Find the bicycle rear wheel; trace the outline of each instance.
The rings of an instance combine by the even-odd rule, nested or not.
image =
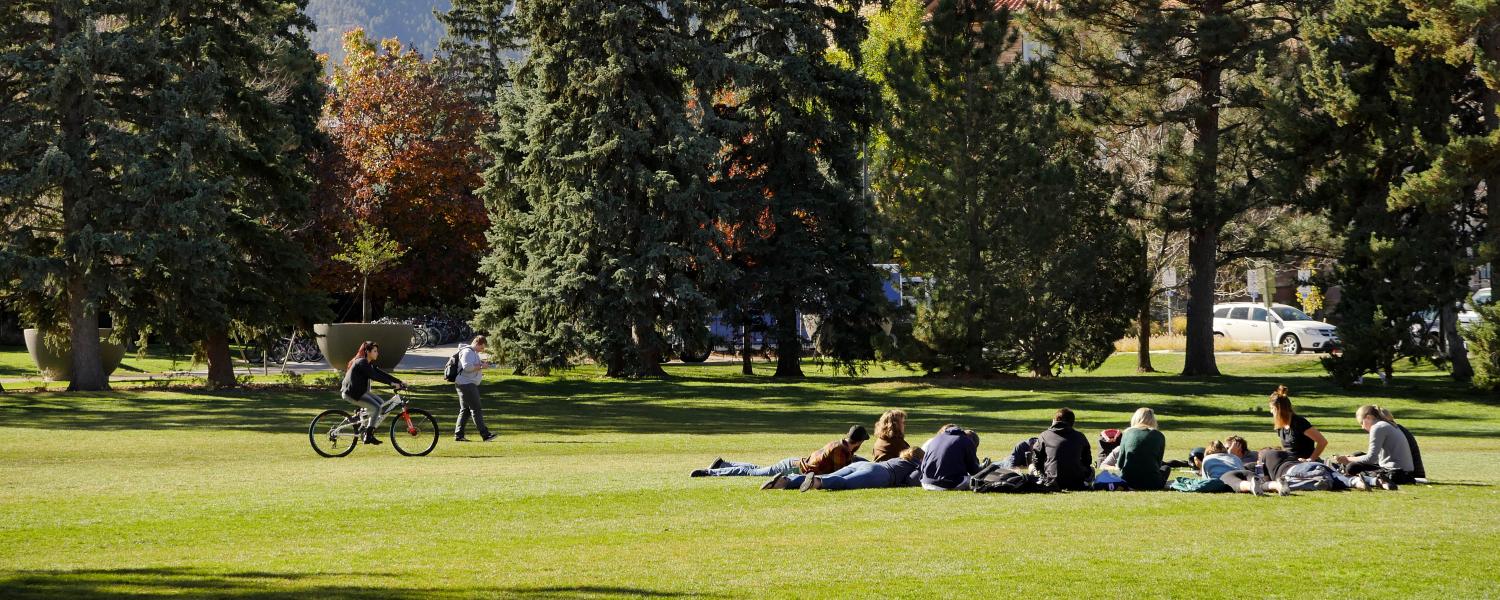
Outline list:
[[[358,421],[347,412],[340,410],[326,410],[314,418],[309,428],[309,440],[315,452],[324,457],[342,457],[348,455],[358,443]]]
[[[408,409],[410,420],[410,428],[405,420],[396,415],[392,417],[390,434],[393,447],[403,456],[425,456],[435,448],[440,434],[437,421],[430,413],[420,409]]]

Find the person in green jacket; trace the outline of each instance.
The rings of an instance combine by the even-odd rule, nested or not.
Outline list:
[[[1135,412],[1131,420],[1131,427],[1124,432],[1121,438],[1118,464],[1121,476],[1133,490],[1164,490],[1170,469],[1163,464],[1165,448],[1165,436],[1157,430],[1158,424],[1153,411],[1149,408],[1142,407]]]

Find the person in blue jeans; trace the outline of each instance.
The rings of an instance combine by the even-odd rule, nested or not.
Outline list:
[[[770,466],[764,467],[754,464],[728,461],[717,457],[707,469],[698,469],[691,472],[690,477],[725,476],[759,476],[788,475],[805,473],[812,474],[827,474],[840,469],[856,461],[854,453],[858,451],[863,441],[868,440],[870,436],[864,425],[852,425],[844,438],[831,442],[806,457],[792,457],[784,459]]]
[[[856,462],[827,475],[798,474],[790,475],[777,474],[761,488],[762,490],[777,489],[798,489],[804,492],[816,489],[835,490],[848,490],[919,485],[918,481],[913,477],[924,455],[923,449],[909,447],[901,452],[898,457],[876,462],[866,461]]]

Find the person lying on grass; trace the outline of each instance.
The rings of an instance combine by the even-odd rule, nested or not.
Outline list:
[[[755,476],[766,477],[775,475],[810,474],[829,474],[846,466],[855,460],[855,454],[863,442],[869,439],[869,434],[863,425],[853,425],[843,439],[831,442],[805,458],[791,457],[782,460],[773,465],[764,467],[753,464],[727,461],[717,457],[707,469],[698,469],[691,472],[690,477],[721,476]]]
[[[1246,493],[1258,496],[1263,495],[1268,491],[1273,491],[1284,497],[1291,490],[1284,479],[1267,482],[1248,469],[1238,454],[1233,449],[1245,447],[1245,440],[1238,436],[1229,436],[1229,444],[1214,439],[1207,447],[1201,468],[1201,475],[1206,478],[1217,479],[1227,485],[1232,492]]]
[[[762,490],[783,489],[798,489],[804,492],[817,489],[830,490],[846,490],[909,486],[920,485],[915,473],[924,455],[922,448],[906,448],[898,457],[880,461],[859,461],[827,475],[777,475],[761,487]]]
[[[898,457],[905,450],[910,446],[904,437],[904,431],[907,415],[905,411],[898,409],[891,409],[882,414],[875,426],[874,437],[875,441],[872,450],[872,460],[879,462]]]

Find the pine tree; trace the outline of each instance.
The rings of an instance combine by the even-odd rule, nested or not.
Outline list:
[[[1372,371],[1390,377],[1396,359],[1429,355],[1433,349],[1426,346],[1426,323],[1417,315],[1435,307],[1451,307],[1463,298],[1472,264],[1468,250],[1477,243],[1472,225],[1479,210],[1472,188],[1431,189],[1418,201],[1402,192],[1413,174],[1431,173],[1452,141],[1483,132],[1480,114],[1467,99],[1481,95],[1483,84],[1464,67],[1447,64],[1434,57],[1402,56],[1379,38],[1418,27],[1405,6],[1398,0],[1338,0],[1325,12],[1307,17],[1302,25],[1310,55],[1300,80],[1300,92],[1281,112],[1276,138],[1284,140],[1286,156],[1314,157],[1308,179],[1314,184],[1305,196],[1310,207],[1327,211],[1344,242],[1330,282],[1342,287],[1342,299],[1335,309],[1344,352],[1323,362],[1337,381],[1347,384]]]
[[[932,277],[931,300],[918,313],[916,334],[933,352],[924,367],[949,374],[986,374],[1023,368],[1047,378],[1067,367],[1095,368],[1113,352],[1113,344],[1125,331],[1144,288],[1140,267],[1141,248],[1110,208],[1111,180],[1094,165],[1093,136],[1079,124],[1070,103],[1052,97],[1045,61],[1018,61],[1009,55],[1018,37],[1008,12],[987,1],[941,0],[931,14],[920,51],[899,47],[890,53],[887,80],[893,89],[887,129],[893,160],[881,186],[888,191],[886,216],[893,222],[898,248],[913,270]]]
[[[610,376],[659,375],[667,334],[693,335],[702,330],[712,303],[699,282],[718,262],[712,251],[712,197],[703,188],[715,146],[690,118],[685,70],[697,61],[690,9],[685,1],[543,0],[525,3],[517,22],[530,51],[518,68],[513,86],[498,93],[498,130],[485,141],[497,164],[486,172],[483,192],[491,211],[493,250],[480,267],[491,282],[475,320],[502,341],[499,349],[512,362],[532,371],[564,366],[581,353],[603,364]]]
[[[1167,127],[1187,143],[1155,158],[1163,185],[1188,190],[1184,197],[1176,198],[1165,229],[1185,231],[1189,234],[1185,375],[1217,375],[1212,324],[1216,272],[1221,263],[1220,236],[1226,224],[1251,207],[1277,204],[1285,183],[1272,174],[1280,170],[1259,143],[1265,126],[1265,74],[1278,84],[1288,64],[1286,58],[1296,34],[1295,19],[1307,3],[1302,0],[1270,0],[1238,3],[1221,0],[1168,4],[1153,0],[1083,0],[1063,4],[1056,19],[1048,19],[1042,35],[1090,106],[1106,108],[1095,114],[1101,124]]]
[[[761,0],[722,0],[702,12],[705,37],[727,60],[717,88],[724,91],[707,126],[725,142],[713,188],[724,196],[725,252],[737,254],[735,280],[742,295],[727,302],[738,310],[762,306],[772,319],[770,337],[777,349],[776,377],[801,377],[802,339],[798,330],[803,316],[813,317],[817,349],[841,367],[853,368],[857,361],[871,357],[873,335],[878,331],[882,298],[879,275],[872,265],[871,204],[861,191],[859,151],[861,127],[867,122],[874,89],[857,69],[864,27],[855,2],[792,2]],[[839,65],[830,58],[835,49],[854,58],[853,65]]]
[[[0,220],[22,225],[0,253],[4,276],[21,290],[10,300],[55,339],[59,322],[66,322],[74,363],[72,389],[89,390],[108,387],[98,359],[97,325],[106,314],[115,330],[181,340],[206,340],[216,381],[234,381],[227,367],[227,332],[234,324],[263,324],[286,316],[285,308],[297,303],[299,258],[281,230],[305,177],[297,150],[305,146],[317,108],[316,65],[296,27],[306,20],[291,2],[137,2],[106,3],[8,2],[0,22],[5,40],[6,97],[20,99],[1,108],[8,136],[0,148]]]
[[[516,0],[454,0],[448,13],[438,13],[438,19],[447,29],[438,49],[446,54],[442,60],[447,68],[457,77],[459,84],[476,103],[487,108],[496,99],[496,91],[510,83],[509,68],[523,47],[514,26],[516,8]]]

